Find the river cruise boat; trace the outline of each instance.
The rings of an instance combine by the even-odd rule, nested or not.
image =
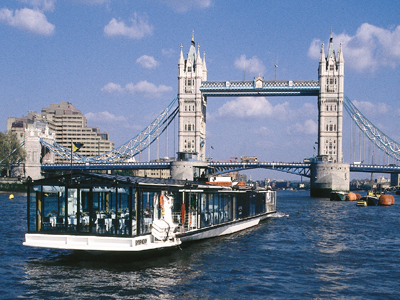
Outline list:
[[[276,192],[265,189],[258,189],[240,186],[232,187],[219,186],[203,183],[169,179],[163,179],[78,172],[77,173],[33,181],[27,179],[27,213],[28,231],[25,235],[25,246],[78,250],[93,252],[140,252],[177,247],[182,243],[234,233],[257,225],[271,214],[276,213]]]

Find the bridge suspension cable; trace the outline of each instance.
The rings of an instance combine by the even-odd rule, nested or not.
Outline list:
[[[72,161],[94,163],[117,162],[127,161],[148,148],[169,126],[179,112],[179,107],[173,107],[179,97],[176,96],[169,104],[154,120],[154,121],[133,138],[119,147],[100,155],[93,157],[87,157],[74,152],[72,154]],[[71,160],[71,149],[68,149],[55,142],[51,144],[42,139],[39,141],[51,151],[65,159]]]
[[[373,144],[373,145],[378,147],[378,148],[396,161],[400,161],[400,144],[396,142],[392,139],[386,135],[380,130],[361,113],[355,106],[347,96],[345,96],[344,106],[346,110],[349,114],[351,118],[360,130]],[[360,146],[360,158],[361,156],[361,144]],[[360,145],[361,143],[361,136],[360,138]],[[364,153],[365,151],[365,145],[364,147]],[[353,147],[355,148],[355,144]]]
[[[23,144],[26,142],[22,141],[19,146],[20,147],[18,147],[14,149],[6,156],[1,160],[0,161],[0,165],[1,165],[3,161],[7,159],[13,154],[21,147],[25,145]],[[22,160],[20,159],[18,162],[19,162]]]

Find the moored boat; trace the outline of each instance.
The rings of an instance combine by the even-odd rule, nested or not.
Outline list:
[[[367,201],[365,199],[361,199],[357,201],[356,206],[366,207],[367,205]]]
[[[276,192],[270,190],[250,188],[242,186],[230,187],[210,185],[204,183],[175,180],[76,172],[72,175],[66,175],[33,181],[28,181],[27,206],[28,231],[25,235],[25,246],[78,250],[93,252],[129,252],[138,253],[160,249],[174,248],[185,242],[220,236],[236,232],[258,225],[261,220],[276,212]]]
[[[379,201],[379,198],[375,196],[364,196],[357,202],[357,206],[373,206],[377,206]],[[361,205],[361,202],[365,202],[366,205]],[[360,201],[360,205],[359,204]]]
[[[333,201],[344,201],[346,200],[347,192],[341,191],[332,191],[330,194],[330,200]]]

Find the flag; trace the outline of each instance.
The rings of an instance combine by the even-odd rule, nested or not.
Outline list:
[[[76,152],[80,150],[80,147],[81,149],[84,145],[84,143],[76,142],[75,142],[73,144],[73,152]]]

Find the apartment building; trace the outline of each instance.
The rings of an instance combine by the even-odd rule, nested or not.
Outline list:
[[[100,132],[99,127],[87,127],[87,121],[85,116],[69,102],[62,102],[58,104],[50,104],[49,107],[43,108],[40,113],[33,112],[29,112],[28,115],[21,118],[12,117],[7,120],[7,130],[19,131],[23,128],[28,128],[28,124],[33,124],[36,120],[46,121],[51,132],[55,133],[55,142],[68,149],[71,149],[71,142],[79,142],[84,143],[84,147],[80,149],[79,153],[84,156],[91,157],[110,151],[114,148],[114,142],[110,141],[107,132]],[[55,162],[58,163],[67,162],[66,160],[56,155]]]

